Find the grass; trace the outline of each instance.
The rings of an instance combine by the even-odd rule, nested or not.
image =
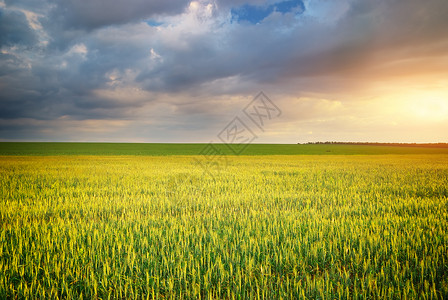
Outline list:
[[[0,156],[0,298],[114,298],[129,299],[236,298],[297,299],[314,298],[448,298],[448,155],[322,155],[228,156],[228,165],[213,176],[204,175],[203,170],[192,164],[193,156]]]
[[[0,155],[36,155],[41,156],[64,155],[131,155],[155,156],[178,155],[200,155],[202,151],[207,144],[167,144],[133,143],[32,143],[4,142],[0,144]],[[287,144],[251,144],[242,152],[237,154],[252,155],[368,155],[401,154],[448,154],[448,148],[401,147],[391,146],[351,145],[309,145]],[[226,155],[231,155],[235,154],[226,144],[213,144],[219,151]]]

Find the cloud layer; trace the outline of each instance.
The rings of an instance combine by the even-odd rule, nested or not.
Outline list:
[[[271,134],[263,134],[257,142],[278,142],[291,143],[312,140],[447,141],[448,104],[448,3],[444,0],[390,0],[368,1],[344,0],[273,1],[256,0],[210,1],[76,0],[53,1],[7,0],[0,3],[0,140],[76,140],[204,142],[215,139],[217,134],[260,90],[264,90],[286,113],[273,126]],[[409,135],[409,128],[420,128]]]

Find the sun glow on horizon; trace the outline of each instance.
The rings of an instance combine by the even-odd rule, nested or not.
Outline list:
[[[403,95],[400,100],[403,106],[403,112],[410,117],[420,121],[427,122],[437,122],[444,121],[448,120],[448,93],[444,92],[432,91],[422,91],[424,92],[419,92],[407,94]]]

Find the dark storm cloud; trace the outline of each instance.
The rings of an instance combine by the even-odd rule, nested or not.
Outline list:
[[[0,47],[5,46],[21,45],[26,46],[32,46],[37,40],[36,36],[34,32],[30,27],[24,13],[19,11],[14,11],[4,10],[0,8]]]
[[[5,0],[4,3],[5,3],[7,7],[13,7],[25,9],[34,11],[35,12],[40,12],[45,9],[48,8],[48,2],[45,0],[40,1],[32,0]]]
[[[304,31],[299,29],[295,33],[296,40],[299,44],[294,48],[298,51],[291,52],[282,68],[287,77],[292,76],[304,77],[309,76],[344,76],[344,74],[365,74],[380,66],[390,64],[396,60],[428,55],[444,55],[447,49],[446,44],[448,40],[448,20],[445,16],[448,9],[448,2],[440,0],[423,2],[419,1],[379,1],[373,2],[363,1],[354,3],[343,18],[334,26],[328,26],[314,23],[309,25],[308,30]]]
[[[201,37],[188,40],[189,48],[180,50],[165,49],[161,47],[161,53],[164,53],[163,62],[158,63],[156,67],[142,72],[136,79],[142,82],[147,89],[168,92],[177,92],[193,88],[205,82],[233,75],[239,72],[232,58],[233,54],[229,53],[222,53],[223,49],[219,49],[211,40]]]
[[[287,16],[281,14],[272,19],[256,25],[235,24],[224,27],[218,26],[211,30],[198,34],[180,34],[179,43],[186,46],[181,48],[175,47],[162,41],[155,43],[154,48],[161,53],[162,60],[155,67],[141,72],[136,80],[142,81],[147,89],[168,92],[175,92],[196,89],[203,84],[234,76],[240,76],[245,78],[246,84],[252,81],[263,83],[277,78],[280,70],[289,64],[287,60],[291,58],[291,54],[297,53],[301,48],[300,42],[292,39],[291,33],[285,34],[280,31],[294,25],[295,20],[293,15]],[[172,32],[167,31],[160,34],[170,35]],[[211,27],[217,25],[212,23]]]
[[[10,75],[16,75],[18,70],[18,65],[20,64],[20,60],[15,56],[11,54],[5,53],[0,53],[0,78],[1,76]]]
[[[134,68],[140,71],[136,81],[142,82],[147,89],[170,92],[193,88],[207,82],[232,76],[242,76],[256,82],[279,81],[283,78],[331,75],[368,70],[382,59],[390,59],[387,55],[392,51],[419,51],[424,55],[433,42],[445,40],[448,20],[445,16],[447,2],[440,0],[427,1],[424,5],[419,1],[354,2],[346,14],[334,24],[325,24],[326,20],[306,19],[300,27],[292,16],[272,16],[257,25],[234,24],[230,29],[213,28],[202,34],[186,34],[178,39],[187,46],[181,49],[166,45],[160,36],[171,34],[163,29],[159,34],[153,33],[137,42],[118,35],[126,35],[126,31],[112,28],[87,35],[75,30],[60,31],[60,23],[70,23],[74,27],[95,28],[99,26],[123,23],[138,20],[144,15],[156,15],[160,13],[179,13],[185,8],[187,2],[135,2],[113,1],[106,10],[104,1],[58,1],[54,12],[47,18],[46,29],[53,33],[50,45],[63,41],[64,47],[55,49],[62,53],[78,42],[83,41],[89,50],[86,60],[70,65],[71,71],[60,71],[58,77],[63,86],[71,90],[88,90],[104,84],[104,74],[114,69]],[[149,68],[143,63],[152,47],[162,56],[163,60]],[[55,74],[45,75],[45,66],[33,67],[40,78],[52,78]],[[264,1],[234,1],[232,5],[239,6],[249,3],[256,6]],[[22,34],[16,34],[16,40],[30,41],[34,40],[22,30]],[[229,7],[229,3],[219,2],[219,6]],[[104,39],[102,35],[110,35],[109,40]],[[386,57],[381,57],[381,52],[387,52]]]
[[[72,28],[93,29],[110,25],[124,24],[130,22],[134,22],[142,19],[160,15],[169,15],[181,13],[190,1],[182,0],[172,0],[168,1],[162,0],[149,1],[145,0],[56,0],[52,2],[55,6],[50,15],[52,20],[56,20],[68,28]]]

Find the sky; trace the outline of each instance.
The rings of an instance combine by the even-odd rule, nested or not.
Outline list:
[[[0,0],[0,141],[173,142],[221,142],[223,130],[234,128],[235,120],[253,134],[255,143],[301,143],[321,141],[396,142],[448,142],[448,0],[196,0]],[[264,124],[260,128],[245,112],[255,104],[254,99],[262,91],[267,103],[277,109],[272,117],[262,106]]]

